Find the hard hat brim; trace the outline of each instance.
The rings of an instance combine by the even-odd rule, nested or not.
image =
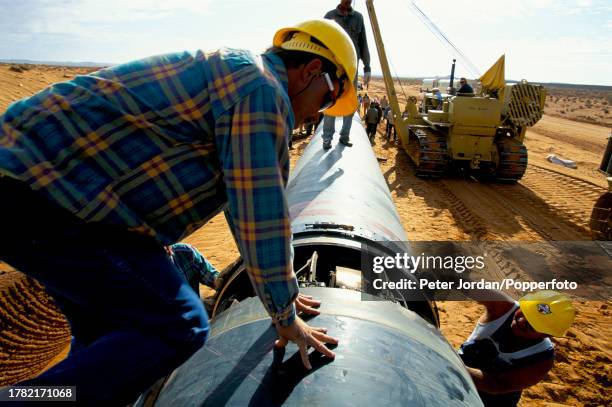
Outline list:
[[[327,109],[323,111],[326,115],[331,116],[344,116],[351,115],[357,110],[358,106],[358,102],[357,98],[356,89],[351,82],[347,89],[341,97],[337,99],[336,103]]]

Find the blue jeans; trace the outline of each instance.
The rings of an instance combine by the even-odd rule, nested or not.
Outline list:
[[[19,385],[76,385],[77,401],[85,404],[124,405],[135,400],[142,391],[186,360],[205,343],[209,329],[208,318],[199,298],[173,264],[161,246],[151,238],[126,232],[114,227],[83,222],[20,183],[4,177],[0,179],[0,213],[0,259],[44,284],[68,319],[74,339],[69,357],[41,375]]]
[[[325,115],[324,118],[323,131],[322,136],[324,143],[331,143],[332,138],[335,131],[335,123],[336,117]],[[343,116],[343,122],[342,127],[340,131],[340,139],[343,141],[349,141],[350,136],[350,132],[352,121],[353,115]]]
[[[335,123],[336,117],[332,116],[324,115],[323,130],[322,136],[323,142],[328,144],[332,142],[331,141],[335,132]],[[353,114],[349,115],[343,116],[343,122],[342,127],[339,134],[340,136],[340,140],[343,141],[348,142],[350,138],[350,131],[352,123]],[[353,87],[357,88],[357,76],[356,76],[353,83]]]

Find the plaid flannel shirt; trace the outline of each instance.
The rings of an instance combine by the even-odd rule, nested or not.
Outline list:
[[[295,315],[293,301],[298,292],[292,261],[290,221],[284,191],[289,173],[288,140],[295,121],[287,92],[287,72],[281,60],[273,54],[255,56],[247,51],[222,49],[213,53],[175,53],[145,59],[105,69],[54,85],[30,97],[12,104],[0,119],[0,173],[20,180],[85,221],[111,223],[139,233],[151,235],[164,245],[173,244],[199,228],[223,208],[257,294],[272,317],[283,325],[292,323]]]

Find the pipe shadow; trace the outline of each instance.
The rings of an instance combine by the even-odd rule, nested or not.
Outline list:
[[[309,356],[312,368],[311,370],[306,370],[303,365],[299,352],[294,354],[287,360],[283,362],[283,358],[285,353],[285,349],[274,348],[273,364],[269,367],[249,403],[250,407],[267,406],[282,406],[291,394],[296,386],[305,378],[314,373],[322,367],[334,361],[326,357],[317,351],[312,352]]]
[[[277,332],[273,325],[269,325],[267,329],[262,333],[235,364],[231,371],[224,378],[206,397],[200,405],[204,407],[222,406],[227,404],[246,379],[261,374],[255,372],[257,368],[267,356],[269,352],[273,351],[272,362],[261,379],[249,405],[258,406],[281,405],[289,396],[298,383],[303,379],[325,365],[334,361],[315,351],[310,353],[309,358],[312,368],[308,370],[304,367],[298,350],[287,360],[283,361],[287,349],[274,347],[274,342],[277,338]],[[316,316],[300,314],[301,318],[307,323]],[[334,349],[337,345],[326,344],[327,348]]]
[[[271,324],[249,348],[244,354],[242,358],[238,360],[234,367],[225,377],[217,387],[208,394],[201,404],[202,407],[209,407],[226,405],[233,395],[243,382],[262,361],[270,349],[270,344],[273,344],[275,339],[277,339],[277,332]]]

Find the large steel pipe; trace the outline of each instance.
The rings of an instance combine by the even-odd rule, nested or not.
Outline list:
[[[292,230],[296,241],[309,235],[348,237],[352,241],[383,242],[399,242],[408,240],[391,197],[387,184],[381,173],[378,163],[358,114],[354,114],[350,135],[353,146],[347,147],[337,141],[343,118],[336,119],[336,131],[331,150],[323,150],[321,134],[323,130],[322,126],[318,127],[312,140],[306,148],[291,174],[287,189],[289,209],[292,221]]]
[[[339,143],[339,134],[342,124],[342,117],[335,118],[335,133],[331,150],[324,150],[322,140],[323,124],[316,129],[315,134],[292,171],[288,184],[287,193],[295,253],[294,265],[297,269],[308,261],[314,251],[318,253],[317,269],[319,280],[326,280],[330,272],[339,277],[346,276],[349,270],[368,272],[364,267],[369,267],[365,257],[382,256],[392,256],[396,253],[410,253],[407,238],[387,185],[358,113],[353,118],[350,134],[352,148]],[[405,302],[405,305],[434,324],[438,324],[436,308],[421,292],[415,292],[409,300],[396,291],[385,292],[386,298]],[[406,273],[405,278],[414,279],[414,274]]]
[[[415,407],[449,406],[482,406],[481,401],[460,359],[438,331],[415,314],[391,302],[364,302],[359,292],[328,288],[309,288],[302,291],[322,300],[322,314],[311,321],[318,326],[326,326],[332,334],[340,339],[336,360],[331,361],[315,353],[310,356],[313,367],[312,371],[305,371],[296,347],[290,344],[284,352],[274,351],[272,344],[277,335],[258,298],[251,298],[234,306],[216,318],[212,326],[211,336],[206,345],[167,379],[154,405],[159,406],[407,406]]]

